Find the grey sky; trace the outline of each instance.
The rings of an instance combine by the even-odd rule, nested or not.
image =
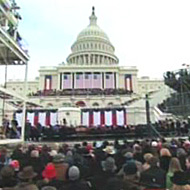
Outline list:
[[[86,27],[89,23],[89,18],[92,6],[95,6],[95,12],[98,19],[97,23],[107,34],[116,50],[115,53],[118,57],[120,61],[120,65],[131,66],[136,66],[139,70],[139,76],[149,76],[152,78],[162,78],[164,72],[168,70],[175,70],[181,68],[182,63],[190,64],[190,13],[189,9],[190,5],[190,0],[119,0],[115,1],[105,0],[17,0],[17,4],[21,7],[20,13],[23,18],[20,23],[19,28],[20,33],[29,45],[29,53],[31,58],[29,62],[29,80],[38,76],[38,70],[40,66],[55,66],[64,61],[70,52],[70,48],[80,31]],[[8,78],[23,78],[24,66],[8,67]],[[3,72],[3,67],[1,67],[1,76]]]

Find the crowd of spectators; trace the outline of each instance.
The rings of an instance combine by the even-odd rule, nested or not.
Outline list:
[[[88,89],[84,88],[86,89],[71,89],[55,90],[57,89],[51,90],[40,90],[35,93],[29,93],[29,96],[62,96],[83,95],[121,95],[132,94],[132,91],[131,91],[124,89],[97,89],[99,88]]]
[[[53,143],[48,145],[44,144],[26,144],[8,148],[2,147],[0,151],[0,188],[10,190],[151,190],[155,189],[164,190],[190,190],[190,141],[183,139],[173,139],[169,142],[164,139],[147,139],[140,141],[135,140],[130,142],[125,140],[112,142],[104,141],[98,141],[91,143],[85,141],[81,143],[71,144],[63,144]]]

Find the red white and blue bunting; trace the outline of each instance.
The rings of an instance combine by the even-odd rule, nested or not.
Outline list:
[[[114,108],[112,109],[83,109],[82,112],[82,116],[81,123],[83,126],[92,127],[99,127],[108,126],[106,127],[112,126],[116,127],[117,126],[126,126],[127,123],[126,118],[126,112],[125,108],[117,108],[119,109]]]
[[[26,121],[27,119],[31,124],[32,126],[36,126],[38,123],[42,125],[42,126],[46,126],[51,125],[53,126],[57,124],[57,110],[49,111],[45,110],[43,111],[27,111],[26,117]],[[22,120],[23,116],[22,112],[16,112],[15,114],[15,118],[17,121],[19,126],[23,125],[22,124]]]

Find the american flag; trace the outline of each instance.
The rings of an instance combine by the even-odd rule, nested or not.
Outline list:
[[[105,88],[114,88],[114,74],[112,73],[106,73],[106,74],[105,78],[106,76],[105,81]]]
[[[102,78],[100,73],[94,73],[93,78],[93,88],[102,88]]]
[[[71,73],[64,73],[62,76],[62,88],[65,89],[71,89],[72,87],[72,77]]]
[[[52,76],[50,75],[46,75],[45,78],[45,90],[51,90],[52,88]]]
[[[76,81],[75,88],[76,88],[80,89],[83,88],[83,81],[84,83],[83,79],[84,81],[83,77],[83,73],[76,73]]]
[[[84,87],[87,88],[92,88],[92,85],[93,77],[92,73],[85,73],[84,83]]]
[[[132,88],[132,76],[130,74],[126,74],[125,77],[125,89],[130,91],[134,90]]]

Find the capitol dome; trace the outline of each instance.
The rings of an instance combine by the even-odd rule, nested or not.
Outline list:
[[[77,38],[77,41],[88,38],[98,38],[109,42],[110,43],[109,39],[106,33],[96,24],[90,24],[89,26],[80,32]]]
[[[86,28],[81,31],[77,37],[77,39],[74,43],[71,48],[72,52],[68,57],[67,60],[68,64],[78,64],[95,65],[99,64],[103,65],[114,64],[118,64],[119,60],[118,59],[114,54],[115,49],[113,45],[111,43],[107,35],[97,24],[97,18],[95,14],[94,7],[92,9],[92,14],[89,19],[90,19],[90,23]]]

